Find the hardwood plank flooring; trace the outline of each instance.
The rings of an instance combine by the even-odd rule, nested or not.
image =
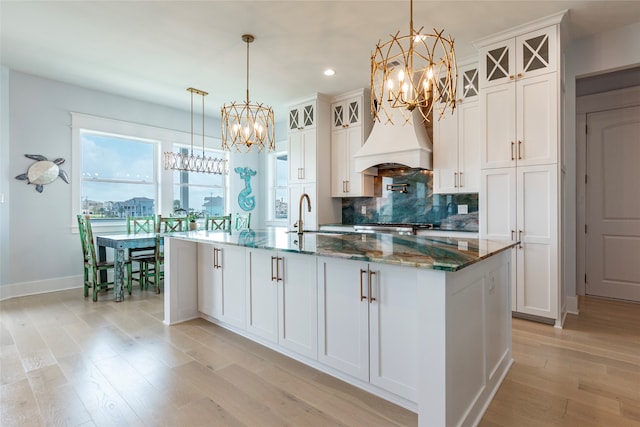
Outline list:
[[[134,291],[134,295],[117,304],[106,294],[96,303],[82,297],[81,289],[11,299],[0,302],[0,425],[5,426],[326,426],[417,426],[417,415],[200,319],[171,327],[163,325],[163,296],[147,291]],[[484,426],[640,426],[640,305],[593,298],[580,298],[581,316],[569,316],[563,330],[520,319],[513,319],[514,364],[479,425]]]

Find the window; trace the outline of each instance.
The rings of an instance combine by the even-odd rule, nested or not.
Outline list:
[[[205,173],[193,173],[181,171],[173,171],[173,178],[174,187],[173,196],[173,207],[174,211],[179,208],[204,214],[213,215],[223,215],[226,211],[225,207],[226,197],[226,180],[225,176]],[[218,150],[205,149],[205,156],[217,158],[226,157],[228,154]],[[176,147],[173,149],[188,153],[190,149],[183,147]]]
[[[155,215],[158,183],[156,169],[156,154],[158,141],[147,140],[131,137],[84,130],[80,130],[81,170],[81,213],[92,215],[92,219],[105,220],[122,219],[129,216]]]
[[[275,221],[287,220],[288,215],[288,157],[287,153],[280,152],[271,154],[269,160],[269,177],[270,181],[269,196],[269,210],[268,219]]]

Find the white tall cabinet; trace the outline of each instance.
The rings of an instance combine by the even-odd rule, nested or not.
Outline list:
[[[299,199],[304,192],[310,196],[312,211],[308,212],[305,204],[303,218],[305,229],[317,229],[319,224],[340,222],[341,214],[339,201],[331,199],[331,176],[329,172],[331,165],[330,127],[330,104],[328,99],[320,93],[292,104],[289,108],[288,123],[288,154],[289,172],[288,176],[289,196],[289,226],[293,227],[299,216]]]
[[[480,191],[480,134],[479,81],[479,67],[476,59],[458,67],[458,81],[456,107],[453,113],[447,111],[442,117],[438,117],[438,112],[434,111],[433,128],[433,194],[476,193]]]
[[[331,106],[331,163],[332,197],[374,197],[374,176],[360,173],[355,170],[353,156],[358,152],[371,131],[373,123],[369,110],[369,90],[359,89],[333,98]]]
[[[560,209],[561,138],[562,122],[559,112],[562,99],[560,56],[561,24],[564,12],[476,43],[480,56],[480,135],[481,187],[479,200],[480,208],[480,238],[521,241],[514,255],[512,308],[515,313],[562,325],[565,308],[559,253],[561,235],[559,230],[561,214]]]

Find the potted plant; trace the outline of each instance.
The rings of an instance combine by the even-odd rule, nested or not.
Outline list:
[[[188,217],[189,225],[189,230],[197,230],[199,226],[198,225],[197,220],[202,217],[202,212],[198,212],[191,210],[190,210],[187,216]]]

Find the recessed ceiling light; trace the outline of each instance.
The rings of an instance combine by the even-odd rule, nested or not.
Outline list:
[[[333,76],[335,74],[335,70],[331,69],[327,69],[324,71],[324,75],[327,76]]]

